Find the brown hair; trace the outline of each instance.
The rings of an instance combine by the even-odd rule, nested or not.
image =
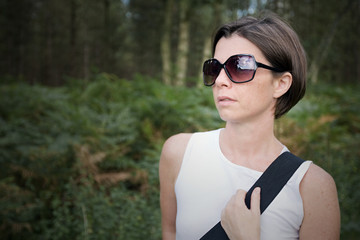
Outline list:
[[[234,34],[238,35],[245,38],[257,46],[261,50],[265,57],[273,67],[283,70],[292,74],[293,79],[292,84],[288,91],[277,100],[275,108],[275,118],[278,119],[287,112],[304,96],[306,89],[306,74],[307,70],[306,55],[298,37],[294,30],[284,21],[274,14],[267,13],[265,17],[257,18],[250,16],[243,17],[235,21],[221,26],[217,31],[214,37],[212,50],[214,55],[216,45],[221,38],[223,37],[227,38]]]

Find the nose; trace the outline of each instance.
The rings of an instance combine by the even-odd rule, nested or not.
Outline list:
[[[231,81],[226,73],[224,68],[222,68],[218,76],[215,81],[215,85],[218,86],[230,87],[232,83],[232,81]]]

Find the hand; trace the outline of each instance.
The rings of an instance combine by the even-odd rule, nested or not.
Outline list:
[[[235,195],[233,195],[222,212],[221,220],[221,224],[228,236],[232,240],[248,240],[253,239],[260,240],[260,188],[256,187],[252,193],[251,198],[251,207],[249,210],[245,204],[245,199],[246,191],[239,189]]]

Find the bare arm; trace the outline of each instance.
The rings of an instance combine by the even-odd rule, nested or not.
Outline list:
[[[160,201],[162,221],[162,240],[174,240],[176,236],[176,213],[177,209],[175,193],[174,188],[177,177],[180,170],[181,165],[187,144],[192,134],[179,134],[169,138],[164,144],[161,155],[159,166],[160,190]]]
[[[329,174],[319,167],[314,164],[312,164],[303,179],[300,185],[300,190],[304,206],[304,217],[300,232],[300,239],[340,239],[340,212],[336,187],[334,180]]]

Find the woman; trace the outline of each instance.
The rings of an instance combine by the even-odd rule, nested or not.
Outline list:
[[[274,160],[283,152],[289,150],[274,136],[274,121],[292,108],[305,94],[306,68],[306,60],[305,53],[295,32],[285,23],[273,14],[260,19],[245,17],[221,27],[215,35],[213,46],[213,59],[206,60],[203,67],[204,75],[204,84],[212,87],[214,100],[220,116],[226,123],[225,128],[208,132],[189,134],[180,134],[170,137],[164,144],[159,166],[160,184],[160,196],[162,215],[162,229],[163,239],[199,239],[220,220],[223,227],[230,239],[339,239],[340,215],[336,186],[331,176],[310,161],[305,161],[294,174],[284,188],[261,216],[259,211],[260,189],[253,191],[250,210],[245,206],[244,199],[246,192]]]

